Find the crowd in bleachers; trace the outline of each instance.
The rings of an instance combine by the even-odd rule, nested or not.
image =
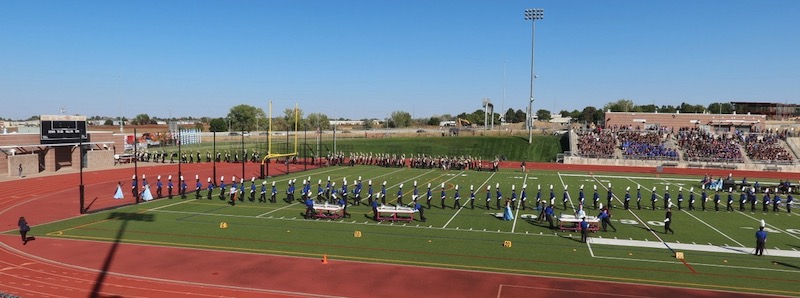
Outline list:
[[[584,131],[578,132],[578,146],[579,154],[584,157],[605,158],[613,157],[616,146],[616,138],[614,134],[608,131],[598,130],[593,130],[591,131]]]
[[[614,156],[615,148],[621,148],[622,158],[646,159],[679,160],[680,156],[678,150],[683,150],[684,161],[695,162],[714,162],[737,163],[744,162],[743,152],[752,160],[758,162],[783,163],[793,163],[795,158],[792,152],[788,151],[780,141],[793,134],[790,130],[753,132],[743,133],[738,131],[734,133],[713,133],[697,128],[681,128],[675,133],[669,130],[659,129],[646,129],[642,130],[638,127],[611,127],[607,129],[596,129],[577,132],[578,138],[578,149],[579,155],[586,157],[609,158]],[[676,139],[677,148],[669,148],[667,140]]]
[[[742,145],[750,159],[754,161],[766,162],[789,163],[793,161],[792,153],[788,152],[780,143],[780,139],[785,139],[785,135],[772,132],[768,132],[761,134],[752,133],[748,134],[742,134],[737,132]]]
[[[694,128],[682,128],[678,131],[677,138],[679,147],[684,151],[684,156],[687,161],[701,161],[724,162],[743,162],[743,158],[739,147],[734,136],[725,134],[716,135]]]
[[[621,147],[623,156],[627,158],[654,159],[660,159],[677,160],[679,156],[676,150],[670,148],[666,148],[665,143],[665,133],[658,130],[637,131],[629,130],[621,131],[617,134]]]

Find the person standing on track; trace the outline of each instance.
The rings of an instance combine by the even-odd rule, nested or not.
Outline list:
[[[674,231],[671,229],[672,217],[671,207],[668,207],[666,213],[664,222],[665,226],[665,234],[668,232],[672,234],[674,234]]]
[[[24,217],[20,217],[18,221],[19,230],[20,232],[21,238],[23,242],[23,245],[26,245],[28,241],[27,233],[31,230],[25,218]]]

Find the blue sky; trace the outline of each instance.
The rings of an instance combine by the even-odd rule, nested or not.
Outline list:
[[[800,37],[800,1],[783,0],[767,1],[391,1],[174,1],[0,1],[0,117],[18,119],[41,114],[58,114],[62,106],[71,114],[132,117],[144,113],[158,117],[202,116],[223,117],[233,105],[248,104],[265,108],[271,99],[275,116],[297,102],[305,113],[322,112],[333,118],[383,118],[395,110],[407,111],[417,118],[479,110],[482,98],[490,98],[498,109],[525,109],[530,86],[531,25],[522,18],[524,8],[544,8],[544,19],[536,23],[536,73],[534,109],[573,110],[626,98],[638,104],[678,105],[682,102],[705,105],[718,101],[757,101],[800,102]]]

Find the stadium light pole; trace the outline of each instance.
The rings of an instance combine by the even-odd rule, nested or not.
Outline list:
[[[529,133],[529,144],[532,144],[532,136],[533,120],[531,119],[532,111],[532,104],[534,101],[534,81],[535,77],[534,68],[534,60],[535,38],[535,21],[543,19],[543,9],[537,8],[532,9],[525,9],[524,14],[524,20],[530,20],[532,25],[532,32],[531,59],[530,90],[529,105],[527,110],[526,119],[527,128]]]

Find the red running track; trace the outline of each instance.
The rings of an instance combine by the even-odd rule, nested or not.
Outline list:
[[[326,265],[319,259],[166,247],[40,237],[24,246],[18,235],[1,235],[0,243],[0,292],[27,297],[312,297],[318,296],[365,297],[405,297],[410,296],[433,297],[594,297],[603,296],[671,297],[755,297],[749,294],[633,284],[449,269],[330,260]],[[0,199],[0,212],[5,230],[16,229],[16,219],[23,213],[33,226],[40,223],[79,216],[76,202],[78,179],[75,174],[15,180],[0,183],[0,193],[13,195]],[[85,181],[115,185],[118,180],[130,179],[131,168],[85,173]],[[206,164],[184,165],[183,173],[210,175]],[[218,174],[230,176],[241,172],[241,165],[218,166]],[[168,165],[140,169],[149,176],[174,169]],[[97,199],[93,208],[107,207],[119,202]],[[110,197],[111,189],[106,195],[96,190],[98,197]],[[106,263],[108,255],[137,257],[117,257]]]

